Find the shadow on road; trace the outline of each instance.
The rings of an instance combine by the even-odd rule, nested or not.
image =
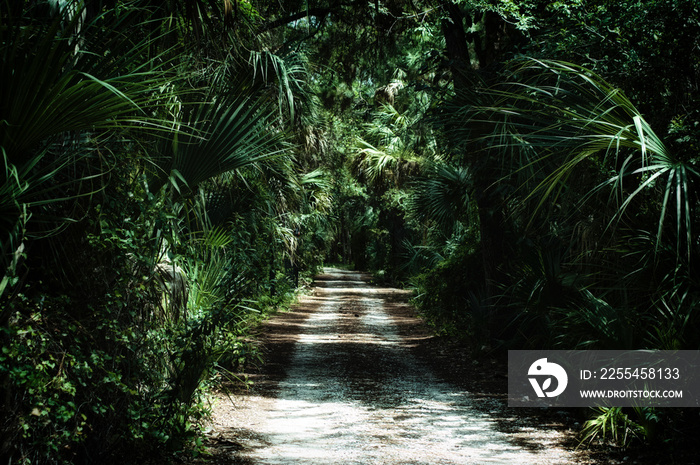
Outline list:
[[[502,396],[470,392],[460,381],[460,368],[450,374],[449,357],[430,357],[425,345],[433,339],[407,303],[408,291],[370,286],[367,277],[357,273],[327,268],[315,281],[313,294],[304,298],[292,311],[268,322],[264,339],[269,361],[256,380],[256,388],[219,405],[215,417],[214,447],[221,452],[221,463],[290,464],[294,463],[315,464],[433,464],[495,463],[510,464],[556,464],[579,463],[571,451],[561,445],[566,438],[557,428],[540,428],[508,413]]]

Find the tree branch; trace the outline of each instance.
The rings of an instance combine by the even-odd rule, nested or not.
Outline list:
[[[335,11],[333,8],[323,7],[315,7],[292,14],[288,16],[267,22],[261,27],[260,32],[268,31],[282,26],[298,20],[307,16],[324,17]]]

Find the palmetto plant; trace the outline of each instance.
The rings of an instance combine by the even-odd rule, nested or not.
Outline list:
[[[500,194],[500,208],[506,221],[522,237],[513,249],[522,263],[504,260],[500,265],[509,271],[501,286],[507,299],[537,293],[537,286],[527,289],[527,252],[542,237],[555,237],[569,249],[563,272],[577,277],[572,292],[579,295],[570,303],[553,307],[547,315],[556,330],[573,337],[565,340],[593,347],[636,347],[657,340],[669,341],[687,339],[688,324],[668,310],[664,303],[686,294],[685,302],[694,302],[697,288],[690,276],[698,249],[692,232],[698,227],[696,215],[700,174],[696,168],[697,154],[668,146],[621,91],[588,69],[569,63],[524,58],[512,61],[501,82],[485,85],[462,101],[449,118],[451,140],[469,140],[465,161],[477,171],[476,178],[487,170],[493,173],[488,185],[478,185],[475,193],[478,201],[482,189]],[[652,336],[649,322],[663,315],[673,331],[685,332]],[[647,236],[652,247],[638,248],[639,241],[630,241],[633,236]],[[639,321],[632,331],[628,326],[630,317]],[[596,235],[596,243],[592,248],[589,232]],[[688,322],[695,319],[683,309]]]
[[[471,200],[473,189],[470,172],[467,168],[453,166],[444,162],[428,165],[424,172],[409,184],[410,188],[405,204],[407,218],[416,229],[420,230],[420,241],[414,244],[406,240],[404,248],[409,252],[405,269],[422,270],[428,265],[434,266],[449,256],[465,241],[467,229],[479,224]]]
[[[448,164],[439,164],[430,169],[422,176],[415,180],[412,184],[412,195],[410,199],[408,209],[411,215],[421,221],[430,221],[447,230],[451,230],[456,222],[474,220],[469,203],[473,189],[470,171],[464,167],[455,167]]]
[[[420,163],[422,158],[417,151],[416,143],[418,139],[413,127],[419,118],[406,112],[399,112],[393,105],[384,104],[374,112],[372,122],[365,124],[365,134],[357,139],[355,146],[354,164],[357,172],[371,183],[380,184],[385,183],[394,187],[400,186],[402,182],[417,174],[420,170]]]
[[[274,109],[265,101],[255,97],[233,92],[228,97],[212,98],[207,102],[192,107],[185,110],[184,124],[191,129],[189,133],[176,133],[171,141],[160,145],[159,154],[156,159],[158,167],[149,187],[154,193],[170,180],[185,182],[187,192],[207,179],[257,163],[282,153],[283,147],[281,133],[269,130],[274,120]]]
[[[54,135],[75,131],[131,128],[144,126],[159,121],[145,110],[155,103],[156,92],[166,81],[167,76],[162,65],[164,57],[155,57],[150,61],[144,61],[149,41],[135,41],[125,34],[138,28],[131,16],[125,15],[109,31],[101,27],[98,17],[92,24],[83,24],[78,33],[74,29],[80,18],[79,14],[66,18],[60,16],[47,24],[38,24],[27,27],[20,19],[2,15],[2,75],[4,84],[1,93],[3,113],[3,128],[1,143],[11,163],[20,165],[30,159],[29,155]],[[81,47],[76,49],[76,42],[81,42]],[[109,50],[110,58],[105,57]]]
[[[607,189],[611,200],[617,202],[617,214],[610,220],[609,227],[617,224],[632,206],[650,194],[656,197],[656,240],[659,245],[664,235],[670,232],[675,235],[677,251],[690,257],[692,248],[693,212],[698,198],[697,185],[699,175],[691,159],[671,152],[628,98],[618,89],[587,69],[568,63],[524,59],[513,63],[511,80],[484,90],[493,103],[474,108],[474,123],[491,125],[493,131],[485,136],[494,145],[502,147],[517,147],[523,151],[534,154],[528,164],[511,167],[516,171],[526,170],[534,173],[526,199],[534,202],[534,211],[539,211],[548,203],[557,202],[580,170],[607,169],[607,177],[584,196],[584,200],[600,190]]]
[[[638,438],[643,435],[644,431],[642,427],[630,419],[629,416],[618,407],[602,407],[595,409],[595,413],[591,419],[587,420],[582,431],[582,441],[607,440],[619,445],[626,446],[634,439]]]
[[[187,252],[179,261],[182,265],[189,284],[189,289],[186,312],[172,327],[181,334],[173,346],[174,354],[167,364],[169,371],[169,387],[173,396],[181,402],[188,404],[192,402],[194,393],[208,378],[217,360],[222,354],[218,352],[218,333],[226,330],[231,322],[240,318],[242,312],[238,309],[244,286],[238,274],[233,251],[229,246],[233,243],[233,238],[227,228],[220,226],[212,226],[204,216],[200,222],[204,230],[191,233],[188,242]]]
[[[129,130],[134,137],[137,132],[167,130],[158,110],[168,76],[168,60],[164,55],[147,58],[150,41],[138,33],[143,24],[136,14],[125,13],[111,16],[108,28],[105,17],[99,16],[86,23],[81,7],[63,9],[54,20],[43,20],[10,15],[3,3],[0,19],[0,79],[3,83],[0,93],[0,148],[3,166],[3,187],[0,193],[2,263],[4,287],[17,264],[18,250],[26,236],[39,237],[59,231],[62,226],[77,219],[81,213],[73,207],[77,198],[89,196],[103,188],[114,161],[105,142],[118,137],[123,141]]]
[[[253,73],[253,77],[273,95],[278,104],[281,116],[286,117],[293,123],[307,117],[309,112],[302,111],[311,104],[312,96],[309,86],[309,76],[307,58],[303,53],[297,51],[282,55],[274,54],[268,51],[257,52],[252,51],[249,60]]]

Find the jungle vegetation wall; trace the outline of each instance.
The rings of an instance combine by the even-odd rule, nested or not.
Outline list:
[[[323,262],[343,262],[374,271],[379,278],[416,288],[416,304],[438,332],[470,341],[475,354],[499,354],[510,348],[698,349],[698,152],[700,132],[700,8],[693,0],[605,1],[590,0],[264,1],[7,1],[1,3],[0,142],[2,148],[0,326],[0,460],[15,463],[123,463],[125,450],[134,458],[198,453],[201,445],[200,419],[206,415],[205,391],[258,357],[249,335],[259,317],[290,299],[300,272],[312,273]],[[607,409],[589,422],[585,434],[626,430],[625,440],[678,442],[698,425],[687,411]]]

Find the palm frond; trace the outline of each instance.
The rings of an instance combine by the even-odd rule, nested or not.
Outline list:
[[[357,149],[358,169],[372,182],[376,182],[398,166],[398,158],[395,156],[359,138],[357,145]]]
[[[71,131],[147,127],[166,131],[166,124],[147,110],[157,105],[157,94],[168,79],[163,64],[167,62],[162,56],[143,61],[151,42],[145,39],[135,43],[120,34],[105,34],[95,23],[82,26],[82,49],[76,52],[74,43],[79,38],[63,33],[73,28],[63,26],[62,18],[58,18],[45,28],[29,32],[18,24],[1,24],[2,41],[0,74],[3,84],[0,94],[0,104],[4,110],[3,123],[0,129],[0,144],[5,148],[11,161],[19,166],[30,155],[32,150],[53,135]],[[70,20],[73,24],[80,15],[76,15]]]
[[[614,170],[614,174],[593,190],[592,194],[604,188],[612,188],[611,195],[619,198],[618,212],[614,220],[618,221],[640,194],[654,190],[660,192],[657,239],[660,243],[670,211],[674,211],[678,249],[685,242],[688,256],[692,242],[692,221],[696,182],[700,175],[692,165],[675,157],[628,98],[622,92],[588,69],[569,63],[528,59],[514,61],[512,72],[513,81],[483,90],[491,102],[472,107],[470,124],[490,128],[481,138],[490,149],[517,148],[535,153],[528,165],[520,167],[546,173],[526,197],[527,201],[536,200],[535,214],[547,203],[557,201],[575,170],[590,169],[593,161]],[[629,191],[630,183],[637,185]]]
[[[172,172],[179,173],[191,189],[207,179],[282,155],[285,148],[283,141],[284,134],[271,130],[274,120],[274,113],[264,99],[235,95],[221,100],[200,104],[192,110],[187,119],[186,124],[192,131],[188,134],[176,134],[171,145],[163,147],[163,152],[159,158],[159,170],[152,182],[152,190],[157,190],[165,184],[166,178]]]
[[[309,79],[305,56],[299,52],[291,53],[285,56],[276,55],[268,51],[259,52],[251,51],[249,62],[253,68],[254,78],[259,74],[265,83],[277,82],[278,105],[281,112],[285,107],[289,114],[290,119],[294,121],[298,106],[311,98],[308,86]]]
[[[301,176],[301,185],[307,193],[308,198],[308,204],[319,211],[330,211],[332,202],[332,180],[328,173],[320,168],[305,174]]]
[[[463,167],[455,167],[448,165],[441,165],[431,170],[426,176],[412,183],[412,193],[408,207],[409,213],[414,217],[422,221],[432,220],[443,227],[450,227],[460,219],[468,219],[470,194],[472,190],[471,175],[468,169]]]
[[[150,130],[161,132],[170,130],[159,115],[160,99],[172,94],[162,88],[169,80],[167,59],[164,54],[148,55],[152,40],[138,33],[145,23],[133,14],[113,15],[108,26],[103,15],[87,21],[83,15],[85,6],[76,3],[64,9],[53,20],[35,21],[25,16],[0,15],[0,109],[0,147],[4,169],[4,186],[0,193],[1,220],[9,226],[0,238],[3,248],[3,268],[10,269],[16,261],[13,254],[20,247],[24,236],[43,237],[54,234],[84,214],[84,207],[78,204],[78,198],[91,196],[103,188],[114,161],[100,155],[98,148],[105,140],[130,134],[132,140]]]

